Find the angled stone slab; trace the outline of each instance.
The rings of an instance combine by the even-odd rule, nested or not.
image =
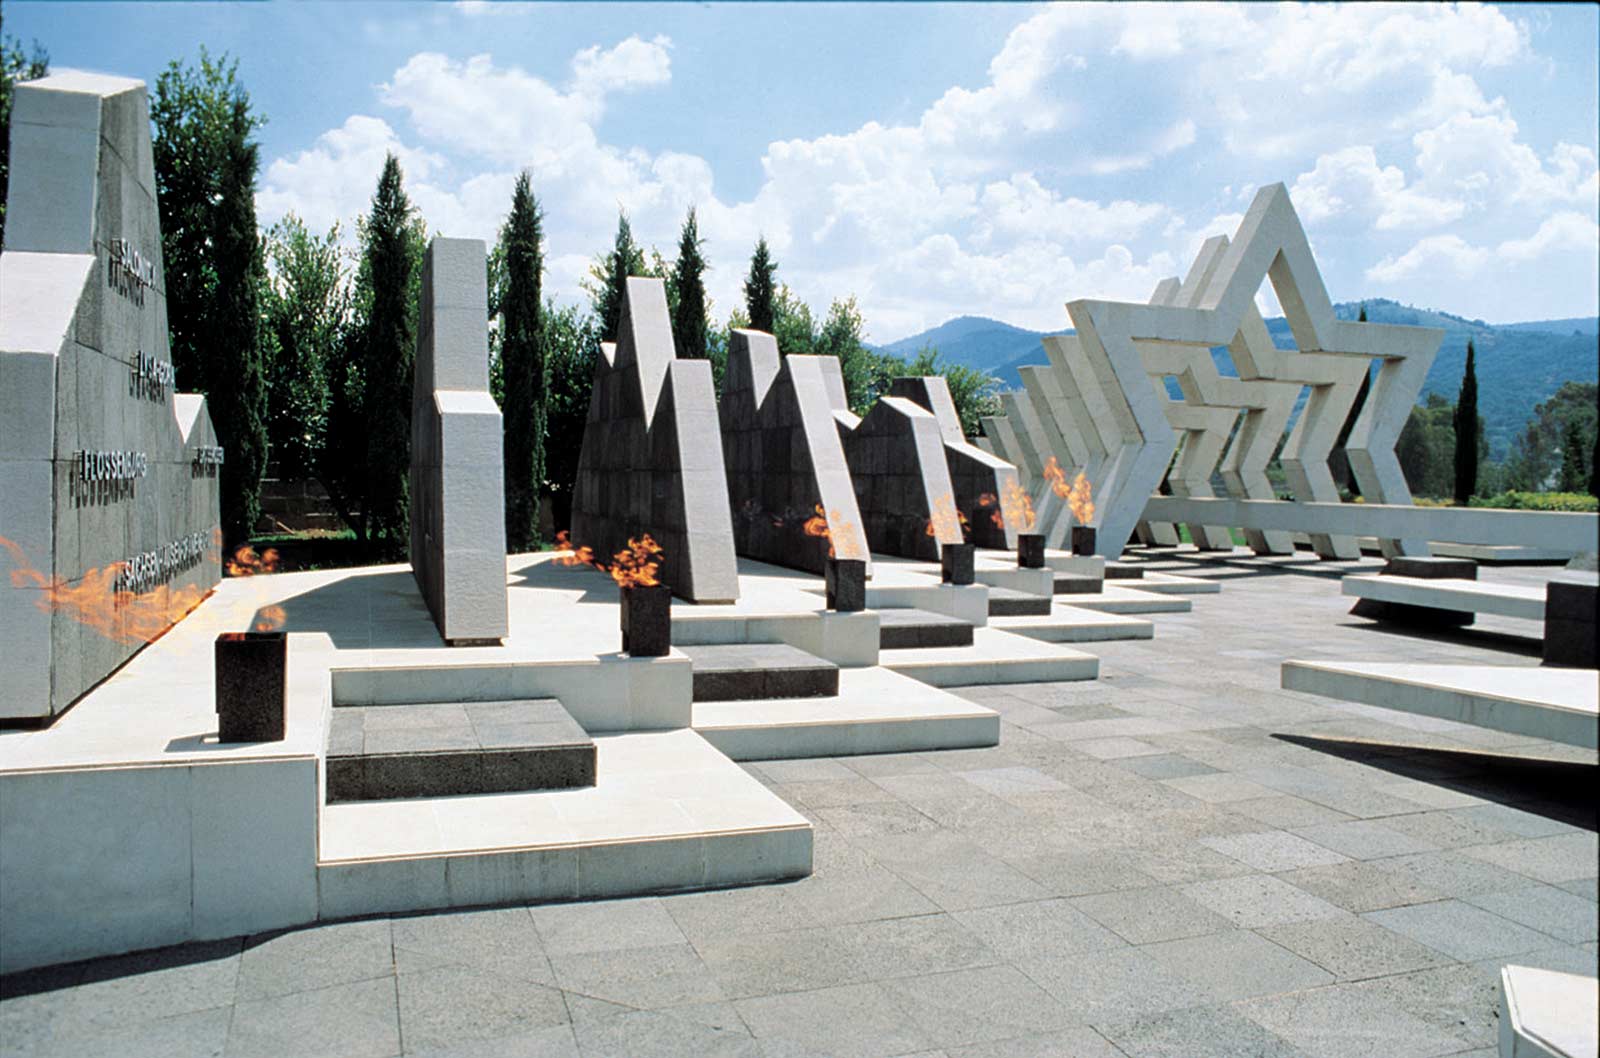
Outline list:
[[[933,414],[904,397],[882,396],[865,417],[858,418],[846,411],[835,410],[835,418],[851,475],[871,551],[938,562],[942,545],[964,543],[941,433]]]
[[[141,81],[68,71],[16,86],[12,114],[7,224],[0,262],[0,614],[0,635],[9,663],[0,698],[0,719],[45,719],[61,712],[195,607],[220,580],[219,474],[223,458],[203,396],[176,393],[169,344],[160,220],[156,199],[146,87]]]
[[[772,563],[822,573],[831,547],[839,557],[869,559],[866,534],[832,409],[822,361],[836,358],[812,356],[780,356],[775,337],[764,332],[736,329],[732,334],[719,414],[737,554]],[[808,535],[805,526],[821,510],[829,536]]]
[[[1282,688],[1459,722],[1518,735],[1541,738],[1591,749],[1596,748],[1600,714],[1600,683],[1595,671],[1521,666],[1439,665],[1397,663],[1342,663],[1289,660],[1282,663]]]
[[[1017,467],[1026,469],[1026,485],[1035,516],[1031,531],[1044,534],[1048,543],[1054,535],[1058,544],[1070,515],[1064,502],[1046,478],[1045,469],[1053,455],[1043,423],[1029,393],[1024,389],[1000,393],[1001,405],[1022,459]]]
[[[1011,499],[1021,486],[1017,469],[1013,464],[970,443],[965,435],[946,381],[942,376],[898,377],[891,381],[889,395],[907,398],[930,412],[937,422],[943,443],[957,509],[969,518],[971,541],[981,548],[1014,549],[1022,515]]]
[[[442,637],[453,645],[497,644],[508,634],[502,418],[489,390],[485,248],[481,240],[434,238],[424,260],[414,379],[410,481],[410,559],[415,578]]]
[[[574,492],[572,540],[589,547],[602,562],[627,546],[629,539],[649,534],[664,548],[657,576],[690,602],[731,602],[739,597],[734,539],[719,419],[709,361],[676,359],[662,280],[630,276],[625,284],[617,343],[604,346],[596,367]]]

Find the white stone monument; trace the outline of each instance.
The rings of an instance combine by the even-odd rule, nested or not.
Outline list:
[[[485,249],[480,240],[434,238],[425,256],[415,361],[410,482],[410,556],[415,578],[442,637],[452,645],[497,644],[508,634],[502,416],[489,391]]]
[[[221,577],[218,475],[222,458],[203,397],[174,393],[165,299],[165,281],[145,85],[136,80],[73,72],[16,85],[12,118],[9,190],[4,252],[0,254],[0,538],[4,541],[0,587],[0,638],[8,664],[0,690],[0,719],[44,719],[59,713],[200,602]]]

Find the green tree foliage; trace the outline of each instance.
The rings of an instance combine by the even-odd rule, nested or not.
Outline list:
[[[702,240],[699,236],[695,209],[691,206],[681,232],[677,260],[671,272],[674,297],[672,327],[677,357],[686,359],[705,358],[709,355],[706,297],[703,282],[703,275],[707,268],[702,252]]]
[[[815,348],[818,338],[817,327],[809,306],[795,295],[785,283],[775,291],[771,300],[771,314],[768,328],[762,328],[751,319],[746,311],[744,326],[757,330],[765,330],[776,338],[780,354],[787,355],[791,354],[808,355],[819,351]]]
[[[1597,432],[1597,405],[1600,401],[1600,385],[1594,382],[1567,381],[1550,398],[1535,407],[1533,416],[1515,442],[1505,465],[1505,484],[1511,490],[1540,491],[1550,488],[1558,480],[1568,422],[1577,421],[1581,436],[1590,439],[1591,447]]]
[[[499,316],[500,361],[504,393],[504,463],[506,544],[513,553],[536,549],[538,545],[539,496],[544,478],[547,388],[541,296],[543,264],[541,213],[526,171],[516,181],[510,213],[500,232],[497,255],[502,259],[501,282],[491,293],[491,311]]]
[[[1575,418],[1569,418],[1565,423],[1562,450],[1562,460],[1559,479],[1559,491],[1567,493],[1575,493],[1583,491],[1588,487],[1590,476],[1587,451],[1593,444],[1592,440],[1586,437],[1581,423]]]
[[[1478,391],[1475,367],[1475,350],[1473,342],[1468,339],[1466,361],[1453,421],[1454,439],[1454,498],[1458,504],[1466,504],[1477,488],[1479,467],[1480,444],[1483,438],[1482,424],[1478,411]]]
[[[337,224],[323,237],[312,232],[292,213],[273,226],[267,234],[268,280],[263,292],[265,324],[273,339],[274,354],[267,366],[267,426],[270,451],[282,477],[299,478],[315,474],[326,440],[329,395],[328,370],[336,362],[349,311],[349,298]]]
[[[20,41],[3,33],[3,7],[0,7],[0,243],[3,243],[6,202],[9,183],[9,160],[11,116],[13,105],[13,85],[18,82],[32,80],[45,76],[48,72],[48,55],[36,40],[29,51],[24,51]]]
[[[328,433],[320,477],[342,518],[353,528],[368,558],[398,558],[405,555],[408,529],[408,480],[413,369],[425,226],[404,193],[402,172],[395,156],[387,155],[369,215],[358,220],[358,239],[361,250],[354,284],[351,317],[337,361],[330,372],[330,409]]]
[[[1396,455],[1413,495],[1428,497],[1445,497],[1451,494],[1453,485],[1452,462],[1455,443],[1453,421],[1455,408],[1439,394],[1430,394],[1424,404],[1413,408],[1396,444]]]
[[[916,376],[939,375],[944,376],[964,432],[969,438],[982,434],[981,419],[986,416],[998,415],[1001,410],[998,392],[999,380],[981,371],[958,364],[945,362],[936,347],[929,345],[924,347],[895,374]]]
[[[775,329],[775,274],[778,264],[771,256],[764,235],[758,240],[743,287],[745,299],[745,310],[750,328],[778,335]],[[780,349],[783,348],[780,335]]]
[[[626,214],[619,210],[618,228],[612,251],[594,261],[589,268],[589,278],[582,283],[590,296],[602,341],[615,341],[619,325],[624,286],[627,277],[659,274],[647,264],[644,252],[635,242]]]
[[[252,113],[248,94],[236,77],[237,63],[213,58],[202,48],[198,68],[174,60],[158,77],[150,114],[155,127],[153,154],[161,218],[169,331],[178,388],[206,393],[214,427],[227,454],[220,485],[224,539],[231,548],[247,539],[259,514],[259,490],[266,459],[266,401],[264,367],[271,331],[261,326],[261,294],[266,270],[255,224],[254,191],[259,152],[252,134],[264,121]]]
[[[547,417],[546,486],[551,497],[553,522],[557,530],[570,529],[573,493],[600,340],[596,318],[571,306],[560,308],[547,301],[544,312],[545,347],[548,378]]]

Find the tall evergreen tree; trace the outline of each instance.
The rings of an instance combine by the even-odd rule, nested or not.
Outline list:
[[[215,280],[211,309],[205,317],[209,333],[208,402],[218,438],[227,455],[220,481],[221,518],[225,545],[231,548],[247,543],[260,514],[260,485],[267,459],[266,398],[260,295],[264,282],[263,247],[257,236],[254,193],[259,149],[250,136],[256,123],[249,112],[249,102],[242,92],[233,98],[218,180],[218,196],[213,213],[212,244]]]
[[[297,216],[290,214],[269,229],[266,248],[271,267],[270,281],[263,291],[265,325],[271,333],[274,354],[267,366],[267,427],[271,458],[283,476],[298,479],[315,473],[325,443],[329,410],[329,374],[337,360],[339,342],[346,323],[349,301],[337,222],[324,236],[313,234]]]
[[[1457,504],[1465,505],[1476,490],[1479,466],[1479,452],[1482,426],[1478,411],[1478,390],[1475,369],[1475,350],[1473,341],[1469,338],[1467,344],[1465,369],[1453,418],[1455,436],[1454,453],[1454,498]]]
[[[674,292],[673,331],[676,354],[679,358],[698,359],[708,357],[708,346],[705,296],[703,275],[707,267],[702,253],[695,209],[691,206],[682,229],[677,260],[672,273],[672,284]]]
[[[1575,419],[1569,419],[1565,425],[1562,449],[1562,459],[1558,487],[1560,492],[1582,492],[1590,483],[1590,469],[1587,464],[1585,449],[1591,446],[1586,444],[1581,424]]]
[[[642,249],[636,244],[625,212],[619,210],[618,228],[612,252],[594,263],[590,269],[590,283],[585,285],[590,294],[602,341],[615,341],[619,325],[624,287],[627,277],[653,274]]]
[[[541,296],[543,261],[541,212],[526,170],[517,177],[510,213],[500,232],[499,247],[503,261],[503,285],[493,298],[501,320],[500,335],[501,363],[504,391],[504,470],[507,547],[514,553],[533,550],[538,546],[539,499],[545,470],[546,409],[548,390]]]
[[[11,114],[13,105],[13,84],[39,78],[48,74],[48,55],[37,42],[33,43],[31,53],[25,53],[19,41],[4,34],[0,28],[0,243],[3,243],[6,203],[8,188]],[[3,27],[3,9],[0,9],[0,27]]]
[[[360,534],[370,555],[398,557],[405,554],[409,527],[408,486],[413,370],[416,336],[417,293],[423,237],[415,213],[403,187],[403,175],[397,158],[388,154],[362,233],[364,256],[362,268],[370,285],[361,344],[362,415],[365,425],[365,475]]]
[[[746,304],[746,315],[751,329],[773,333],[774,323],[775,274],[778,263],[772,259],[764,236],[759,239],[751,260],[750,269],[743,287]]]
[[[271,339],[261,326],[260,292],[264,282],[264,265],[255,223],[254,192],[259,159],[253,133],[264,121],[251,112],[249,96],[237,78],[237,61],[215,60],[203,48],[197,69],[174,60],[158,77],[150,114],[154,125],[153,150],[161,223],[170,344],[178,388],[205,393],[218,437],[227,454],[220,483],[224,544],[235,547],[247,541],[259,514],[260,481],[266,462],[265,342]]]

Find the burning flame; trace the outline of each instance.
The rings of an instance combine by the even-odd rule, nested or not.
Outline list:
[[[1060,466],[1055,456],[1052,455],[1043,468],[1043,476],[1057,497],[1067,499],[1070,491],[1064,471]]]
[[[556,562],[564,566],[590,565],[600,569],[605,568],[595,561],[592,549],[586,545],[576,547],[571,543],[568,531],[562,530],[557,533],[556,542],[558,549],[571,553],[556,558]]]
[[[617,552],[614,556],[614,562],[609,572],[618,585],[624,587],[645,587],[659,585],[655,575],[659,567],[659,557],[662,553],[662,549],[647,532],[640,538],[630,538],[627,549]]]
[[[1009,477],[1006,483],[1006,493],[1001,509],[1006,519],[1016,526],[1019,532],[1031,532],[1035,525],[1036,515],[1029,495],[1022,487],[1016,477]],[[1003,523],[997,519],[997,525],[1003,528]],[[1053,457],[1050,465],[1055,466]]]
[[[35,605],[46,613],[61,613],[109,640],[126,643],[144,643],[153,641],[202,602],[208,593],[195,586],[164,586],[140,594],[116,590],[117,579],[127,563],[117,562],[100,569],[88,569],[76,583],[45,575],[33,567],[19,545],[0,536],[0,549],[7,551],[16,567],[9,573],[12,587],[39,590]]]
[[[1003,509],[999,504],[997,496],[992,493],[982,493],[977,500],[979,507],[985,509],[994,508],[989,512],[989,517],[995,528],[1004,529],[1005,523]]]
[[[1080,471],[1076,476],[1067,495],[1068,503],[1074,518],[1079,525],[1088,525],[1094,516],[1095,506],[1092,500],[1092,492],[1090,484],[1084,473]]]
[[[660,583],[656,576],[663,550],[648,533],[639,538],[630,538],[627,548],[616,553],[610,566],[596,560],[590,546],[573,546],[567,531],[557,533],[556,543],[558,547],[571,553],[555,558],[556,563],[565,566],[588,565],[607,573],[621,586],[654,586]]]
[[[258,554],[253,547],[246,545],[237,549],[225,563],[225,571],[228,576],[239,577],[276,572],[280,555],[275,548],[267,548]]]
[[[286,614],[282,606],[272,605],[259,609],[250,630],[258,632],[275,631],[284,625],[286,618]]]

